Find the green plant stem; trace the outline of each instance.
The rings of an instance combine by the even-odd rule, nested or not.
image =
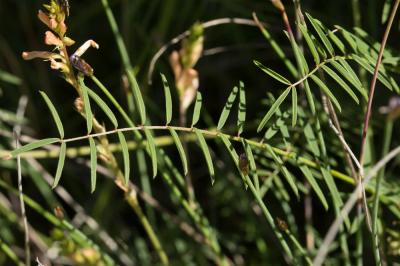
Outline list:
[[[380,253],[379,235],[378,228],[378,223],[379,201],[380,187],[385,175],[385,165],[379,172],[376,181],[373,210],[372,223],[372,234],[373,240],[372,240],[374,252],[374,256],[376,265],[382,265]],[[382,156],[383,157],[387,155],[389,151],[390,147],[390,143],[392,138],[393,128],[393,121],[389,116],[386,120],[383,139]]]

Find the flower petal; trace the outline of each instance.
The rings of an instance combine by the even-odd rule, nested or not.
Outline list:
[[[50,31],[46,31],[45,34],[45,44],[49,45],[62,46],[63,46],[63,42]]]

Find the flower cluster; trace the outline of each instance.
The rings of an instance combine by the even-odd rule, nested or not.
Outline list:
[[[69,57],[66,48],[73,45],[75,41],[66,36],[67,28],[65,21],[66,18],[69,14],[69,5],[67,0],[51,0],[50,4],[44,6],[46,13],[39,9],[38,16],[39,20],[47,26],[51,30],[45,31],[44,44],[56,47],[51,51],[39,51],[23,52],[22,56],[25,60],[29,60],[37,58],[40,58],[50,62],[50,67],[63,73],[65,80],[74,86],[76,86],[75,78],[74,77],[72,67],[76,68],[79,71],[88,76],[93,75],[93,68],[81,58],[81,57],[89,47],[99,48],[98,44],[92,40],[88,40]]]

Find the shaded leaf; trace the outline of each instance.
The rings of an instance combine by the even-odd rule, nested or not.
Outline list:
[[[78,77],[78,81],[80,85],[82,91],[82,95],[84,104],[84,110],[86,121],[87,127],[87,131],[89,135],[92,130],[93,122],[93,115],[91,110],[89,98],[88,93],[88,89],[83,80],[83,76],[79,75]]]
[[[239,86],[239,97],[238,116],[237,124],[238,128],[238,135],[239,135],[243,132],[244,124],[246,120],[246,93],[243,82],[240,81]]]
[[[102,110],[106,115],[112,123],[115,128],[118,128],[118,122],[115,116],[112,111],[102,99],[93,91],[89,88],[87,88],[87,91],[89,95],[97,104]]]
[[[298,25],[300,30],[301,31],[304,38],[314,59],[314,61],[317,65],[320,63],[320,59],[316,46],[315,46],[313,41],[310,36],[307,29],[304,25],[300,24]]]
[[[151,132],[147,129],[144,130],[146,137],[147,141],[147,145],[150,155],[152,163],[153,178],[155,178],[157,174],[157,155],[156,151],[155,142]]]
[[[260,190],[259,178],[257,172],[257,168],[253,153],[251,147],[248,143],[248,142],[242,139],[242,144],[244,148],[246,155],[249,161],[250,169],[251,170],[250,173],[252,175],[253,179],[254,186],[257,192],[261,191]]]
[[[225,124],[229,115],[236,98],[239,89],[235,86],[232,90],[226,102],[219,118],[218,124],[217,127],[218,131],[219,129],[220,131]],[[240,105],[239,108],[240,110]]]
[[[182,144],[180,140],[178,135],[174,129],[170,128],[169,129],[170,133],[176,146],[180,156],[180,160],[181,159],[184,172],[185,175],[187,175],[188,171],[188,164],[185,152]]]
[[[312,26],[317,33],[322,42],[330,54],[331,55],[333,56],[334,54],[334,50],[332,45],[329,40],[326,36],[325,32],[323,30],[322,23],[319,21],[313,18],[310,14],[306,13],[306,15],[310,22]]]
[[[204,137],[198,129],[195,129],[194,131],[196,135],[201,149],[205,158],[210,176],[211,178],[211,183],[214,184],[215,178],[215,173],[210,152]]]
[[[264,116],[257,129],[257,132],[260,132],[264,127],[272,116],[273,115],[274,115],[277,109],[282,103],[285,100],[291,89],[291,87],[288,87],[279,97],[274,103],[271,107],[270,109],[265,116]]]
[[[200,92],[198,90],[196,98],[195,103],[193,114],[192,123],[191,127],[195,126],[199,120],[201,111],[202,103],[202,96]]]
[[[91,192],[92,194],[95,190],[96,186],[96,182],[97,176],[96,177],[97,171],[97,151],[95,142],[93,138],[91,137],[89,137],[90,153],[90,164],[91,170],[90,168],[91,174]]]
[[[138,110],[140,117],[142,126],[143,125],[144,125],[146,121],[146,112],[144,103],[140,89],[136,79],[134,75],[132,70],[130,70],[126,72],[131,85],[131,89],[134,96],[135,101],[136,105],[136,110]]]
[[[352,98],[357,104],[359,104],[359,100],[358,98],[352,90],[346,83],[343,79],[338,76],[334,71],[327,66],[323,64],[322,69],[330,76],[346,91]]]
[[[259,61],[253,60],[254,64],[258,67],[264,72],[266,73],[273,78],[282,83],[287,85],[291,85],[290,81],[278,73],[271,69],[265,66],[261,63]]]
[[[120,141],[122,151],[124,166],[124,172],[125,184],[128,184],[130,175],[130,163],[129,152],[126,140],[124,135],[122,132],[118,131],[119,143]]]
[[[333,103],[340,112],[341,112],[341,107],[337,99],[336,98],[325,84],[325,83],[320,80],[316,75],[311,75],[311,78],[319,87],[332,101]]]
[[[47,95],[43,91],[39,91],[39,92],[45,101],[49,109],[57,126],[57,128],[59,132],[60,138],[63,139],[64,137],[64,130],[63,125],[57,111],[55,107]]]
[[[66,144],[65,142],[61,143],[61,144],[59,156],[57,168],[53,184],[52,188],[54,189],[58,184],[60,180],[62,173],[65,161],[66,153]]]
[[[297,112],[298,114],[297,107],[297,91],[296,87],[293,87],[292,90],[292,127],[296,127],[295,126],[297,122]]]
[[[304,165],[299,167],[305,177],[310,184],[312,188],[315,192],[326,210],[328,210],[329,206],[323,192],[322,191],[313,175],[308,167],[309,166]]]
[[[162,81],[163,83],[165,99],[166,113],[166,125],[169,125],[171,121],[172,117],[172,101],[170,89],[168,82],[164,74],[161,74]]]
[[[48,138],[40,140],[39,140],[32,142],[10,152],[10,156],[15,157],[20,154],[31,150],[39,148],[43,146],[55,143],[60,141],[60,139],[58,138]]]

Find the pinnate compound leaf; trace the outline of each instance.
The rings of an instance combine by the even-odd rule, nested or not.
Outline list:
[[[117,119],[112,111],[108,106],[101,98],[101,97],[97,95],[94,91],[89,88],[87,88],[87,90],[89,97],[93,99],[96,103],[102,110],[106,115],[112,123],[115,128],[118,128],[118,123]]]
[[[167,80],[164,74],[161,74],[162,81],[164,89],[165,100],[166,114],[166,125],[169,125],[171,121],[172,117],[172,99],[169,85]]]
[[[55,107],[47,95],[43,91],[39,91],[39,92],[45,101],[49,109],[57,126],[57,128],[59,132],[60,138],[63,139],[64,137],[64,130],[63,125],[60,118],[58,113]]]
[[[60,150],[58,162],[57,168],[53,184],[52,188],[54,189],[58,184],[60,180],[62,173],[65,161],[66,153],[66,144],[64,141],[61,145]]]
[[[215,172],[213,164],[211,155],[207,144],[204,137],[201,132],[197,129],[194,130],[194,131],[196,135],[201,149],[205,158],[210,176],[212,185],[214,184],[215,180]]]
[[[89,137],[90,153],[90,164],[91,170],[90,168],[91,174],[91,193],[93,193],[95,191],[97,178],[97,150],[95,142],[93,138],[91,137]]]
[[[122,152],[124,165],[124,172],[125,184],[128,184],[130,175],[130,162],[128,146],[124,135],[122,132],[118,131],[118,135],[119,141],[121,145]]]
[[[180,156],[180,158],[182,162],[184,172],[185,176],[188,172],[188,164],[185,152],[182,144],[180,140],[178,135],[174,129],[170,128],[169,129],[170,133],[176,146]]]

